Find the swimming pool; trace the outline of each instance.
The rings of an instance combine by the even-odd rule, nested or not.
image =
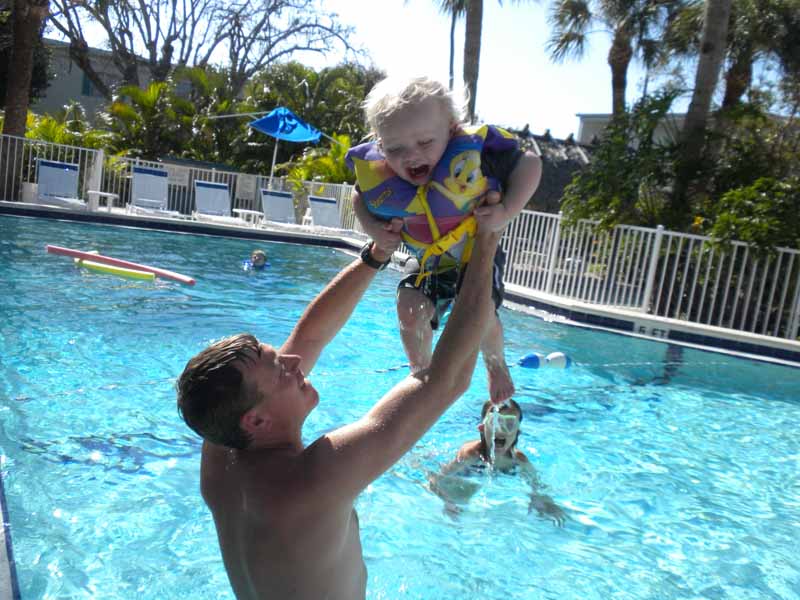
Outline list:
[[[800,440],[796,434],[800,371],[688,349],[668,355],[664,344],[550,323],[503,309],[509,361],[531,351],[565,351],[578,365],[567,371],[512,369],[525,415],[520,442],[554,498],[572,517],[563,531],[527,513],[526,487],[512,476],[485,476],[482,489],[456,521],[443,514],[441,500],[425,489],[426,475],[451,459],[462,442],[473,439],[487,381],[480,367],[470,390],[396,467],[377,481],[358,499],[370,599],[459,599],[500,596],[525,599],[800,598]],[[232,597],[220,558],[212,522],[198,492],[199,442],[176,414],[173,382],[188,358],[214,339],[246,329],[267,340],[282,342],[309,299],[351,258],[335,250],[0,216],[0,450],[13,550],[22,598],[184,599]],[[405,372],[392,369],[404,362],[392,307],[398,272],[381,273],[351,322],[321,358],[311,376],[323,399],[304,429],[308,440],[361,414]],[[47,243],[99,252],[195,276],[198,285],[140,282],[79,271],[68,259],[44,254]],[[241,262],[256,245],[266,249],[271,267],[258,275],[242,271]]]

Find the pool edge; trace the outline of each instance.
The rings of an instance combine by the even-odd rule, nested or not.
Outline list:
[[[0,514],[2,515],[3,525],[0,531],[0,536],[2,536],[2,544],[0,544],[0,600],[20,600],[20,595],[13,553],[13,549],[10,530],[10,521],[7,508],[3,474],[0,469]]]

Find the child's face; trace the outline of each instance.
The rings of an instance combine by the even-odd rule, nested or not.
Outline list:
[[[251,262],[253,266],[258,267],[264,266],[266,262],[266,255],[262,253],[258,252],[254,252],[251,256]]]
[[[442,103],[435,99],[429,98],[415,105],[411,105],[403,108],[384,121],[377,131],[380,146],[389,165],[396,174],[413,185],[421,185],[428,182],[435,166],[441,158],[448,144],[452,131],[456,124],[452,123],[448,114]]]
[[[501,454],[508,453],[511,449],[516,441],[520,426],[519,414],[511,407],[503,407],[496,416],[492,411],[488,412],[484,418],[483,423],[483,433],[487,443],[493,439],[495,448],[495,454]]]

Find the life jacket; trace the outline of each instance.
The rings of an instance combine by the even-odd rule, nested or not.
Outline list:
[[[481,169],[481,155],[484,149],[500,151],[517,148],[517,141],[511,134],[499,128],[485,125],[477,127],[464,128],[451,138],[438,164],[434,167],[430,180],[422,186],[416,186],[404,180],[392,170],[376,142],[371,142],[354,147],[347,153],[346,160],[349,167],[355,172],[362,197],[368,210],[378,218],[387,221],[395,217],[403,219],[402,239],[419,258],[420,273],[414,285],[419,286],[426,276],[459,267],[469,261],[477,224],[471,213],[488,190],[499,190],[499,182],[484,175]]]

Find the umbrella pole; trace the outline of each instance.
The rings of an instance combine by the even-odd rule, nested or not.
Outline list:
[[[278,138],[275,138],[275,144],[273,153],[271,169],[270,174],[270,178],[268,188],[271,190],[273,186],[273,178],[276,160],[278,145],[279,141]]]

